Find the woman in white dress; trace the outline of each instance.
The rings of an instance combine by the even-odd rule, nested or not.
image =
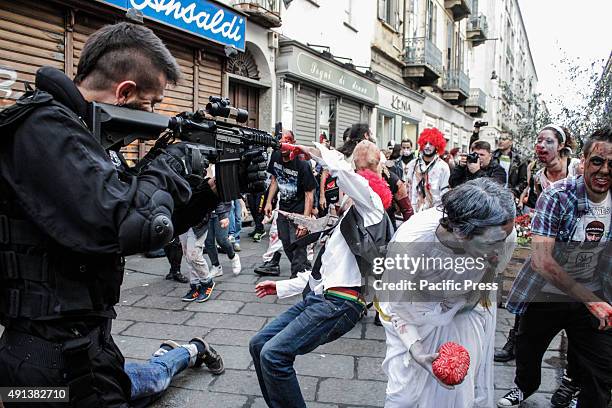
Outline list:
[[[387,266],[382,283],[401,283],[413,286],[403,290],[379,290],[377,294],[387,340],[387,352],[382,366],[388,377],[385,408],[448,408],[493,407],[493,359],[496,310],[494,277],[503,271],[510,259],[516,238],[514,227],[515,210],[513,197],[509,190],[489,179],[482,178],[468,182],[444,195],[441,208],[433,208],[416,214],[399,228],[388,247],[387,261],[394,260],[394,267]],[[470,367],[462,383],[453,387],[443,384],[432,372],[432,363],[440,346],[450,341],[460,344],[470,353]],[[415,266],[414,261],[421,262],[419,267]],[[474,287],[480,283],[486,287]],[[470,257],[474,263],[467,264]]]

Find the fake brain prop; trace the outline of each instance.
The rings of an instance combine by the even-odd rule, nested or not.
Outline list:
[[[448,385],[457,385],[464,379],[468,371],[470,363],[470,357],[468,352],[463,346],[453,342],[447,342],[438,349],[439,357],[433,361],[432,366],[434,374],[444,383]]]

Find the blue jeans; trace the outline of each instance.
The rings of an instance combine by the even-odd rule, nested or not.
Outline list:
[[[263,396],[268,406],[274,408],[306,408],[293,365],[296,355],[305,355],[320,345],[334,341],[352,329],[360,319],[363,313],[363,307],[355,302],[330,296],[316,295],[311,291],[305,299],[291,307],[266,326],[251,339],[249,347]]]
[[[188,367],[190,356],[188,350],[183,347],[178,347],[158,357],[152,357],[147,363],[137,363],[131,362],[125,363],[124,369],[131,381],[131,401],[138,405],[145,406],[137,403],[142,400],[152,401],[159,397],[168,387],[171,381],[174,376]]]
[[[242,210],[240,200],[236,199],[231,202],[231,209],[229,215],[229,229],[228,234],[234,237],[236,243],[240,243],[240,234],[242,227]]]
[[[229,259],[233,259],[235,255],[234,250],[228,239],[228,228],[221,228],[218,217],[216,216],[211,216],[209,222],[208,233],[205,242],[205,247],[213,266],[219,266],[218,252],[216,247],[215,240],[226,253]]]

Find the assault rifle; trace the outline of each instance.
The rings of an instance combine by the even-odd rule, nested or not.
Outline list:
[[[252,184],[259,184],[261,178],[265,179],[265,161],[264,150],[269,147],[280,148],[280,143],[268,132],[242,125],[248,118],[248,111],[230,106],[229,99],[211,96],[205,109],[194,112],[184,112],[174,117],[99,103],[91,103],[91,128],[95,136],[105,149],[116,150],[137,140],[157,140],[154,149],[162,149],[176,139],[193,144],[192,155],[201,155],[206,167],[210,163],[214,163],[217,188],[222,201],[228,201],[238,198],[242,189],[246,192],[249,182],[252,189],[261,188]],[[245,166],[249,166],[249,176],[244,172]]]

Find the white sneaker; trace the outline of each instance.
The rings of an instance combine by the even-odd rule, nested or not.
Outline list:
[[[236,241],[234,236],[233,235],[229,235],[228,237],[228,241],[232,244],[234,244]]]
[[[237,276],[241,271],[241,264],[240,259],[238,254],[235,254],[234,258],[231,259],[232,269],[233,274]]]
[[[497,403],[497,407],[501,408],[514,407],[519,407],[524,399],[524,396],[522,392],[518,387],[514,387],[500,399],[499,399]]]
[[[212,278],[219,277],[223,275],[223,269],[221,265],[215,266],[213,264],[212,268],[211,273]]]

